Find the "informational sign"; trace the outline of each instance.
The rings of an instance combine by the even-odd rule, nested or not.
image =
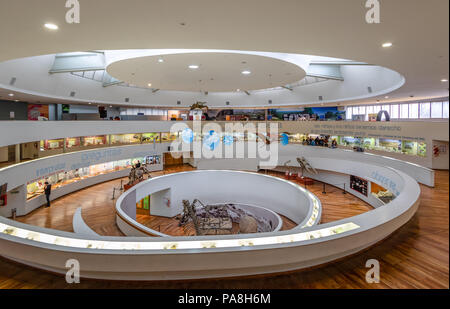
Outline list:
[[[203,114],[202,110],[194,110],[190,112],[193,117],[193,121],[200,121],[202,120],[202,116]]]
[[[43,118],[48,119],[49,117],[49,110],[48,105],[34,104],[28,104],[28,120],[37,121]]]

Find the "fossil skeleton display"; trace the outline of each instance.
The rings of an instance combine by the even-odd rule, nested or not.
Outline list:
[[[233,229],[233,222],[247,226],[240,226],[241,231],[247,231],[248,233],[265,232],[273,231],[273,223],[262,217],[258,217],[247,211],[233,204],[205,205],[196,198],[191,204],[188,200],[183,200],[183,212],[180,218],[180,226],[185,225],[192,220],[197,235],[214,235],[231,234]],[[256,223],[248,226],[249,218],[253,218]]]
[[[298,162],[302,170],[302,176],[303,174],[303,170],[305,170],[310,173],[313,174],[317,175],[318,173],[316,169],[312,167],[308,161],[303,157],[299,158],[297,158],[297,162]]]
[[[128,185],[132,185],[136,183],[134,182],[139,182],[144,180],[144,175],[147,175],[147,179],[150,178],[151,178],[150,173],[146,167],[145,165],[140,165],[142,166],[138,168],[134,167],[131,170],[128,177],[129,180]]]

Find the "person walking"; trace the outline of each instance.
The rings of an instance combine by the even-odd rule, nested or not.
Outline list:
[[[47,182],[45,182],[44,190],[47,202],[47,206],[45,207],[50,207],[50,201],[51,189],[51,185]]]

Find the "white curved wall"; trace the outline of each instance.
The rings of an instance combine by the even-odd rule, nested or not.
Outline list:
[[[173,217],[181,213],[183,209],[183,199],[191,202],[196,198],[206,205],[226,203],[252,205],[265,208],[282,215],[297,223],[301,228],[305,225],[311,226],[320,222],[321,212],[320,201],[311,193],[296,184],[275,177],[254,173],[218,170],[184,172],[156,177],[141,183],[135,186],[125,193],[117,200],[116,207],[117,218],[120,224],[125,220],[132,225],[136,225],[136,202],[152,194],[150,211],[152,215]],[[154,194],[164,190],[169,190],[167,196],[170,200],[170,207],[163,200],[154,198]],[[147,229],[141,225],[137,225],[140,230],[136,233],[129,234],[130,230],[128,226],[123,232],[127,235],[139,235]],[[317,212],[311,222],[314,208]],[[155,234],[153,230],[149,233]]]

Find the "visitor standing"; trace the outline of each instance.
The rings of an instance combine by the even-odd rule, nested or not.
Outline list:
[[[50,207],[50,201],[51,189],[51,185],[47,182],[45,182],[44,190],[47,202],[47,206],[45,207]]]

